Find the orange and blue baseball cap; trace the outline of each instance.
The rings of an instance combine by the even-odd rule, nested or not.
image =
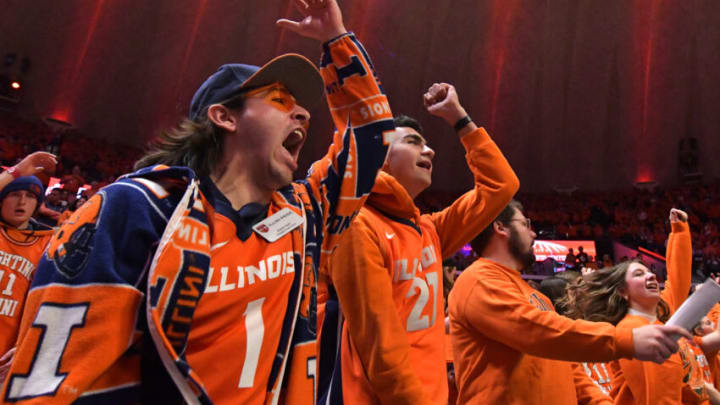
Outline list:
[[[0,203],[10,192],[22,190],[27,190],[36,196],[38,203],[38,207],[43,202],[44,196],[44,187],[40,180],[34,176],[22,176],[15,179],[0,191]]]
[[[227,64],[223,65],[203,83],[193,96],[190,106],[189,118],[196,121],[203,114],[210,105],[224,102],[241,92],[277,82],[281,83],[292,93],[299,105],[310,110],[322,97],[324,89],[324,84],[319,71],[313,63],[303,56],[298,54],[284,54],[273,59],[261,67],[243,64]]]

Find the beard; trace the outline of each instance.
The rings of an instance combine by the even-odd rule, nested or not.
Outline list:
[[[508,241],[509,245],[509,250],[513,257],[519,261],[523,266],[523,270],[528,268],[534,264],[535,260],[534,250],[531,244],[528,248],[524,247],[519,234],[517,230],[513,226],[510,229],[510,236]]]

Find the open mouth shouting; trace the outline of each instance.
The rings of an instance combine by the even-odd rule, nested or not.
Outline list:
[[[306,138],[306,132],[304,128],[299,127],[290,132],[286,138],[282,145],[289,154],[296,169],[299,153]]]
[[[428,171],[431,171],[432,169],[432,162],[429,160],[425,159],[420,161],[416,164],[417,166],[422,168]]]
[[[645,289],[651,292],[659,292],[659,284],[657,281],[653,280],[649,280],[645,282]]]

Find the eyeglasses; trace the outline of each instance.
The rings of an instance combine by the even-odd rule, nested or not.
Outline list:
[[[510,219],[508,222],[518,221],[522,223],[528,229],[532,229],[532,225],[531,220],[530,218],[512,218],[514,219]]]

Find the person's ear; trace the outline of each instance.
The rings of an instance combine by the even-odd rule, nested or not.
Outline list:
[[[623,286],[624,287],[620,287],[618,290],[619,295],[626,301],[628,301],[628,299],[627,288]]]
[[[509,229],[506,225],[499,221],[494,221],[492,224],[493,228],[495,232],[505,236],[509,238]]]
[[[237,128],[237,121],[236,117],[232,114],[229,108],[221,104],[213,104],[208,108],[207,115],[209,120],[218,127],[223,129],[229,132],[234,132]]]

